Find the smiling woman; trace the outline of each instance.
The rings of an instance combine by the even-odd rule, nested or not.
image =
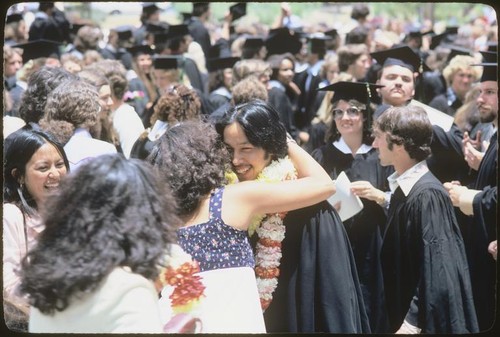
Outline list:
[[[21,130],[10,135],[5,141],[4,164],[4,183],[3,194],[4,198],[3,213],[3,227],[4,231],[3,246],[3,284],[4,308],[6,324],[10,329],[18,331],[27,331],[27,319],[29,312],[29,307],[26,300],[18,294],[18,287],[20,280],[17,274],[22,259],[35,242],[37,236],[43,229],[38,216],[38,211],[43,205],[48,193],[58,187],[61,179],[65,176],[69,169],[69,164],[63,149],[50,135],[39,131]]]

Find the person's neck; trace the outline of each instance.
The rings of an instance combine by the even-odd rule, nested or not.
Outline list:
[[[342,136],[343,139],[351,151],[352,155],[354,156],[362,145],[362,135],[356,134],[349,134],[351,135]]]
[[[400,176],[410,169],[418,163],[417,161],[411,158],[407,157],[408,158],[399,158],[398,162],[394,163],[393,165],[395,170],[399,176]]]

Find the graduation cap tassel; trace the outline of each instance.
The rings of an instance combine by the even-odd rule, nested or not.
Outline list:
[[[371,109],[371,94],[370,85],[368,82],[365,84],[367,92],[366,113],[366,117],[367,129],[371,130],[371,120],[372,116]]]

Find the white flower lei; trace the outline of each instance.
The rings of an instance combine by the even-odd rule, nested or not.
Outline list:
[[[248,229],[250,237],[256,232],[259,238],[256,246],[255,259],[255,272],[262,310],[265,311],[272,301],[273,295],[278,283],[280,261],[282,256],[281,249],[281,243],[285,236],[285,228],[283,221],[286,213],[270,214],[256,217],[251,223]],[[273,161],[260,172],[256,179],[257,181],[273,183],[288,180],[292,180],[297,179],[297,173],[291,160],[287,157]],[[227,175],[230,184],[236,181],[234,173]]]

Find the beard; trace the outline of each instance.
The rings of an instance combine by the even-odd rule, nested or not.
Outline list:
[[[480,122],[484,123],[488,123],[492,122],[496,120],[498,116],[498,112],[490,109],[485,109],[484,113],[480,108]]]

